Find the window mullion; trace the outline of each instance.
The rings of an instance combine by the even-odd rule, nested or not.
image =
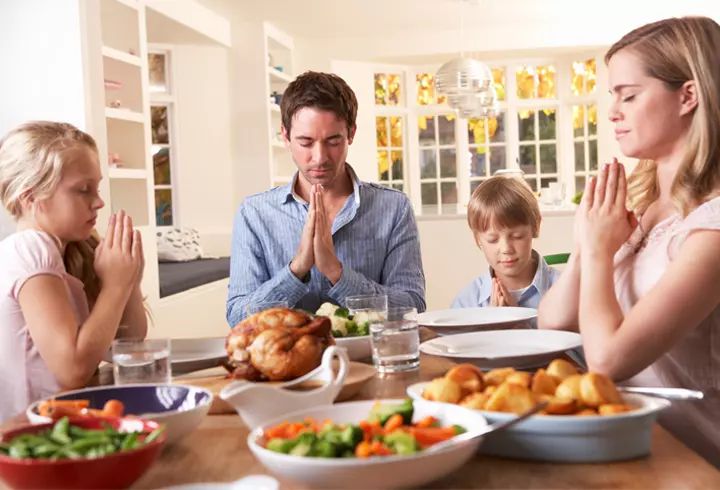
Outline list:
[[[518,105],[516,75],[516,66],[511,64],[508,68],[506,79],[506,96],[507,106],[505,126],[506,138],[506,168],[515,169],[519,169],[519,139],[518,116]]]
[[[465,212],[467,204],[470,196],[469,192],[470,184],[470,157],[468,127],[468,120],[463,118],[457,118],[455,127],[456,135],[456,185],[458,186],[457,193],[457,213],[461,214]],[[487,123],[485,129],[487,136]],[[489,159],[486,163],[489,167]]]

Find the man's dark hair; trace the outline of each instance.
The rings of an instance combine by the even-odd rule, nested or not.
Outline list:
[[[282,124],[289,137],[291,128],[292,118],[302,108],[309,107],[332,112],[340,119],[346,122],[349,135],[356,126],[356,120],[358,103],[354,92],[344,80],[335,74],[307,71],[299,76],[289,84],[282,97],[281,106]]]

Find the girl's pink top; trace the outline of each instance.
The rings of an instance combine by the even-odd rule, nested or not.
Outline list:
[[[28,279],[38,275],[51,275],[60,278],[64,284],[68,299],[75,313],[77,324],[82,325],[89,315],[87,300],[82,282],[66,272],[58,245],[50,235],[36,230],[24,230],[13,234],[0,241],[0,422],[24,411],[31,402],[52,395],[60,390],[60,386],[42,358],[32,339],[18,300],[19,293]],[[53,325],[49,324],[42,327],[52,329]]]
[[[704,391],[705,399],[699,402],[673,402],[671,408],[661,413],[659,422],[677,437],[720,468],[720,307],[716,307],[710,315],[682,338],[667,352],[641,373],[629,380],[628,384],[644,386],[682,387]],[[704,203],[683,219],[678,213],[658,223],[645,237],[639,226],[615,256],[615,290],[622,310],[626,315],[636,302],[652,289],[678,254],[687,236],[696,230],[720,230],[720,197]]]

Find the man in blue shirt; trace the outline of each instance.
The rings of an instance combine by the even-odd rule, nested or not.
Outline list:
[[[389,305],[414,306],[420,311],[425,310],[424,281],[417,227],[409,200],[403,193],[359,180],[345,159],[356,130],[357,101],[351,88],[337,75],[306,71],[289,85],[282,98],[281,109],[283,138],[298,169],[290,184],[248,197],[237,210],[234,224],[230,278],[226,317],[232,327],[245,317],[247,305],[284,300],[289,306],[314,311],[325,301],[343,305],[347,296],[363,294],[387,294]]]

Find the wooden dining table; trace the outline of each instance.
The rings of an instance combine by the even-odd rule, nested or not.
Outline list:
[[[422,488],[573,488],[594,488],[705,489],[720,488],[720,472],[657,424],[653,427],[651,455],[634,460],[600,464],[563,464],[509,459],[477,454],[459,470],[444,478],[433,482]],[[208,415],[196,430],[177,443],[165,449],[159,459],[132,488],[158,488],[195,482],[230,482],[252,474],[270,474],[253,455],[247,446],[248,429],[237,415]],[[422,354],[419,370],[395,374],[377,374],[366,382],[352,400],[362,400],[404,397],[407,385],[441,376],[454,364],[449,360]],[[279,480],[281,490],[305,489],[310,487],[272,475]]]
[[[557,489],[598,488],[687,489],[720,489],[720,472],[656,423],[653,428],[651,452],[649,456],[628,461],[598,464],[566,464],[510,459],[484,455],[481,451],[457,471],[422,488],[454,489],[463,488],[550,488]],[[198,428],[173,445],[165,447],[158,460],[131,488],[152,489],[192,483],[231,482],[249,475],[264,474],[271,475],[252,454],[246,442],[249,431],[237,414],[207,415]],[[451,360],[421,354],[420,370],[394,374],[376,374],[363,384],[351,400],[365,400],[406,397],[406,386],[441,376],[455,364]],[[272,475],[278,479],[281,490],[307,489],[311,487]],[[0,431],[26,421],[23,415],[1,425]],[[0,489],[6,488],[0,480]]]

